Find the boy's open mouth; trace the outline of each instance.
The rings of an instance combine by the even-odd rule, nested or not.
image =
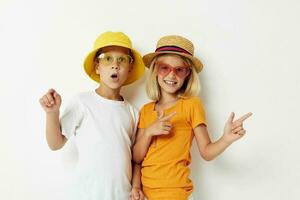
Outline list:
[[[111,76],[111,77],[113,80],[117,80],[118,78],[118,74],[117,73],[113,73]]]

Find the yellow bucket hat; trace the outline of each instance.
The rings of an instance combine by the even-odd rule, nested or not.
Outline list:
[[[141,77],[144,73],[145,68],[142,57],[141,56],[136,50],[132,48],[132,44],[131,41],[128,36],[121,32],[109,32],[111,31],[103,33],[99,36],[98,37],[94,43],[94,45],[93,49],[86,57],[84,61],[84,67],[85,71],[90,78],[99,83],[100,81],[100,76],[96,73],[94,63],[94,59],[95,55],[99,49],[104,47],[111,46],[118,46],[127,48],[131,50],[134,57],[133,69],[132,70],[124,84],[125,85],[129,84],[135,81]]]

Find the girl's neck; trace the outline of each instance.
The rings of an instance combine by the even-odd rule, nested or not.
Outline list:
[[[118,89],[113,89],[106,87],[102,84],[95,90],[97,94],[105,98],[110,100],[123,101],[123,99],[121,95],[120,96],[120,91],[119,87]]]
[[[164,92],[161,92],[161,97],[157,103],[157,104],[162,105],[171,104],[175,103],[178,99],[178,95],[176,94],[172,94]]]

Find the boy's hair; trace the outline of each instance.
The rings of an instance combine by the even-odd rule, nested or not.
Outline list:
[[[171,54],[179,57],[186,63],[190,66],[191,70],[188,76],[186,77],[184,82],[181,88],[177,91],[178,97],[185,97],[196,96],[199,94],[201,87],[200,88],[200,83],[197,72],[196,72],[195,68],[190,60],[182,56]],[[146,84],[146,91],[149,98],[155,101],[159,100],[161,96],[161,92],[157,79],[157,74],[158,74],[156,66],[155,68],[155,63],[158,58],[168,54],[161,54],[153,59],[150,65],[150,74],[147,79]]]

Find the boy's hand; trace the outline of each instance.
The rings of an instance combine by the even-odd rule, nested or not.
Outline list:
[[[42,107],[45,111],[47,113],[58,112],[61,105],[61,98],[59,94],[53,89],[49,89],[49,90],[43,97],[39,99],[39,101]]]
[[[239,139],[243,136],[245,135],[246,131],[243,127],[243,122],[253,114],[251,112],[246,114],[238,119],[234,121],[234,113],[232,112],[229,117],[228,120],[225,125],[224,129],[224,133],[222,137],[223,140],[228,143],[231,143]]]
[[[133,187],[131,191],[130,198],[129,200],[144,200],[144,195],[141,189],[136,187]]]
[[[144,132],[150,136],[162,135],[166,135],[169,134],[172,128],[172,124],[168,121],[177,113],[175,112],[174,112],[170,114],[164,117],[163,118],[163,113],[159,113],[159,115],[157,121],[155,122],[145,130],[147,132]]]

